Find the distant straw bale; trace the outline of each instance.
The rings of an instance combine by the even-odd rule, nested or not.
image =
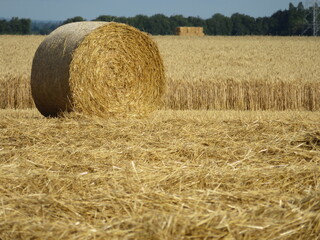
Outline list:
[[[58,116],[62,113],[76,111],[84,114],[102,116],[125,115],[144,115],[156,108],[164,91],[165,81],[163,63],[157,46],[148,35],[128,25],[111,22],[78,22],[64,25],[52,32],[40,45],[34,57],[31,76],[31,87],[33,99],[38,110],[45,116]]]
[[[176,35],[181,36],[204,36],[203,27],[177,27],[176,30]]]

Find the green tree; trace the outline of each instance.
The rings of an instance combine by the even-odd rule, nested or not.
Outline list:
[[[221,14],[215,14],[210,18],[206,20],[206,34],[211,35],[230,35],[232,30],[232,23],[230,18],[225,16]]]
[[[123,23],[128,24],[129,22],[128,23],[128,18],[124,17],[119,17],[114,21],[121,23]]]
[[[289,6],[288,19],[288,34],[291,35],[300,35],[305,27],[305,12],[302,2],[301,4],[301,1],[297,7],[297,9],[291,2]]]
[[[199,17],[189,17],[187,18],[188,26],[200,27],[203,27],[205,25],[205,21]]]
[[[145,15],[136,15],[135,17],[131,18],[130,23],[133,26],[141,30],[142,31],[146,32],[150,32],[152,31],[149,17]]]
[[[66,24],[74,22],[77,22],[86,21],[86,19],[80,16],[75,16],[77,17],[70,18],[66,20],[62,23],[63,25]]]
[[[284,36],[289,35],[289,26],[288,22],[289,18],[289,11],[287,10],[283,11],[279,10],[271,16],[270,21],[270,33],[273,35],[277,35]]]
[[[31,32],[31,20],[29,19],[20,19],[21,30],[21,34],[30,34]]]
[[[22,32],[22,27],[20,21],[18,17],[13,17],[9,22],[9,33],[14,34],[18,34]]]
[[[236,13],[231,16],[232,26],[232,35],[250,35],[254,33],[256,29],[256,25],[255,20],[254,18],[247,15]]]
[[[149,33],[156,35],[167,35],[172,33],[171,27],[170,23],[169,18],[162,14],[157,14],[150,17],[150,23],[152,31]]]
[[[98,17],[93,21],[101,21],[110,22],[114,21],[117,17],[109,15],[102,15]]]
[[[268,35],[270,34],[269,23],[269,18],[267,17],[263,17],[261,18],[261,17],[256,19],[256,28],[254,33],[252,34],[257,35]]]
[[[9,32],[9,28],[8,23],[6,20],[0,20],[0,34],[7,34]]]
[[[48,22],[42,21],[33,21],[31,25],[31,33],[33,34],[37,34],[46,35],[50,33],[62,24],[61,22],[57,21],[46,21]]]

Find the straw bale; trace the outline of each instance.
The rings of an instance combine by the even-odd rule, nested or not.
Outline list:
[[[203,29],[203,27],[177,27],[176,30],[176,35],[183,36],[204,36]]]
[[[84,114],[102,116],[119,115],[144,115],[157,107],[164,90],[165,81],[163,63],[157,46],[148,35],[128,25],[111,22],[78,22],[61,26],[53,32],[41,43],[34,56],[31,77],[31,87],[33,99],[38,110],[45,116],[57,116],[64,112],[79,112]]]

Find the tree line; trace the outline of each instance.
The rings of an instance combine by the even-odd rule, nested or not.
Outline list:
[[[29,19],[20,19],[16,17],[13,17],[10,21],[4,20],[0,20],[0,34],[30,34],[31,32],[31,20]]]
[[[203,19],[199,17],[185,17],[182,15],[166,16],[162,14],[156,14],[152,16],[140,15],[133,17],[120,17],[108,15],[102,15],[91,21],[111,21],[129,24],[145,32],[155,35],[174,35],[176,27],[181,26],[198,26],[203,27],[206,35],[229,35],[233,36],[240,35],[277,35],[282,36],[305,35],[312,35],[312,29],[307,29],[313,20],[313,8],[306,9],[301,1],[296,7],[290,2],[288,10],[280,10],[269,17],[261,17],[255,18],[244,14],[236,13],[229,17],[223,15],[218,13],[207,19]],[[31,23],[31,19],[23,19],[13,18],[9,21],[3,20],[0,21],[0,34],[48,34],[60,25],[72,22],[85,21],[80,15],[76,17],[67,19],[63,22],[49,23]]]

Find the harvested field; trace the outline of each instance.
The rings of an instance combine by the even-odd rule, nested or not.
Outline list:
[[[142,119],[128,118],[115,118],[105,119],[72,113],[60,118],[44,118],[34,107],[30,93],[30,77],[32,57],[43,37],[27,36],[0,36],[0,81],[0,109],[0,128],[0,239],[178,239],[190,239],[251,240],[255,239],[300,240],[320,240],[320,137],[319,84],[320,68],[319,42],[317,38],[221,37],[155,37],[164,60],[168,82],[163,108]],[[195,112],[189,109],[202,109]]]
[[[148,119],[103,119],[78,116],[56,119],[45,119],[36,110],[1,110],[0,115],[0,154],[1,158],[0,173],[0,239],[7,239],[236,239],[320,239],[320,131],[320,112],[268,112],[202,111],[157,111]]]
[[[320,85],[319,81],[320,71],[318,64],[320,57],[317,53],[320,48],[320,42],[319,38],[295,37],[251,37],[162,37],[158,39],[159,47],[164,59],[167,71],[168,81],[167,95],[164,100],[166,109],[176,109],[253,110],[307,110],[316,111],[320,110]]]
[[[32,60],[36,50],[41,42],[42,42],[45,36],[26,36],[4,35],[0,35],[0,77],[2,78],[6,77],[9,81],[11,75],[19,76],[24,75],[28,75],[30,78],[31,70]]]
[[[163,109],[212,110],[305,110],[316,111],[320,110],[320,86],[319,82],[320,70],[318,66],[320,59],[318,52],[320,48],[319,38],[305,37],[182,37],[175,36],[166,37],[153,37],[158,44],[160,52],[163,57],[167,76],[167,91],[164,99]],[[12,82],[22,75],[26,76],[24,81],[30,82],[31,63],[34,54],[43,37],[0,36],[0,47],[5,51],[1,51],[0,84],[7,81]],[[31,90],[23,87],[29,85],[23,83],[22,89],[26,92],[22,96],[9,88],[7,93],[0,93],[1,106],[7,106],[15,108],[29,108],[33,106],[27,97]]]

